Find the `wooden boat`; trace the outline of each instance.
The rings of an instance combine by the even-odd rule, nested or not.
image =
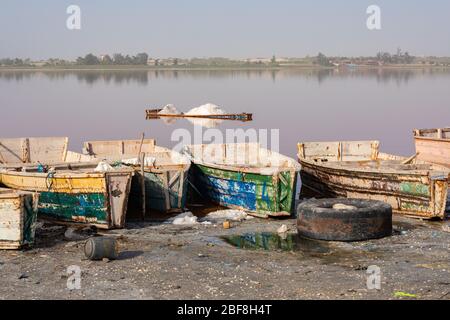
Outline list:
[[[163,109],[150,109],[146,111],[146,120],[154,119],[158,119],[162,117],[171,118],[188,118],[207,119],[228,120],[232,120],[245,122],[252,121],[252,114],[248,113],[232,114],[226,114],[204,115],[190,115],[181,113],[179,114],[159,114]]]
[[[126,168],[117,168],[105,172],[97,170],[98,160],[93,161],[91,157],[67,151],[68,138],[24,138],[22,139],[0,139],[0,143],[2,147],[3,162],[0,166],[1,183],[8,188],[39,193],[39,217],[43,217],[58,221],[84,223],[107,229],[124,227],[133,170]]]
[[[408,159],[403,157],[379,153],[379,141],[347,141],[343,142],[311,142],[298,144],[298,157],[301,164],[302,194],[330,197],[336,196],[343,197],[380,200],[390,204],[393,208],[394,212],[410,216],[424,218],[444,218],[445,214],[450,172],[449,168],[417,160],[414,156]]]
[[[136,172],[132,185],[130,196],[134,204],[142,201],[141,167],[138,155],[145,152],[145,164],[144,166],[146,207],[157,211],[168,212],[179,212],[184,210],[187,196],[187,184],[188,172],[191,164],[189,159],[176,152],[166,148],[155,145],[155,140],[151,139],[146,139],[142,141],[137,140],[97,141],[84,142],[84,153],[95,158],[106,159],[110,161],[117,161],[132,166]]]
[[[194,165],[191,174],[193,184],[199,193],[216,203],[223,206],[247,211],[253,215],[266,218],[270,216],[289,216],[294,212],[297,175],[300,167],[295,160],[260,147],[258,143],[244,143],[242,144],[226,144],[194,145],[185,147],[184,154],[189,156]]]
[[[6,139],[0,138],[0,167],[10,164],[16,164],[20,163],[31,164],[35,164],[40,163],[49,165],[56,163],[81,162],[82,161],[87,162],[92,160],[91,158],[74,152],[68,151],[68,147],[69,139],[66,137],[46,137],[44,138],[12,138]]]
[[[31,246],[34,242],[35,234],[35,226],[37,215],[38,194],[8,189],[0,188],[0,249],[20,249],[27,246]]]
[[[444,128],[440,129],[414,129],[414,135],[416,151],[418,155],[418,159],[425,161],[434,163],[450,167],[450,128]]]

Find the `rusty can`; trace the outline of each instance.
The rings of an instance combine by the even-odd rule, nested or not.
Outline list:
[[[99,260],[106,259],[113,260],[117,259],[118,255],[118,247],[116,239],[111,237],[93,237],[88,240],[85,245],[84,250],[85,256],[90,260]]]

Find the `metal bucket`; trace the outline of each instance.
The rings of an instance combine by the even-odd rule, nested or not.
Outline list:
[[[84,248],[85,256],[90,260],[97,260],[108,259],[112,260],[117,259],[118,255],[118,249],[117,242],[115,238],[107,237],[94,237],[89,239],[86,243]]]

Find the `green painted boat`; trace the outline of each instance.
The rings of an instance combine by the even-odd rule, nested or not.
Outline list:
[[[120,228],[124,227],[132,176],[134,171],[128,167],[103,169],[99,167],[98,159],[68,151],[67,150],[68,138],[18,138],[16,139],[0,139],[0,178],[1,184],[9,188],[24,191],[39,193],[38,214],[40,218],[50,219],[56,222],[69,222],[93,225],[105,229]]]
[[[212,201],[222,206],[246,211],[255,216],[266,218],[272,216],[291,216],[295,209],[295,198],[298,173],[301,167],[295,160],[272,151],[260,147],[258,143],[234,144],[207,144],[186,146],[183,153],[189,157],[193,163],[190,178],[198,192]]]
[[[135,177],[133,178],[130,196],[130,203],[133,204],[141,203],[142,199],[142,182],[141,184],[142,170],[138,156],[141,152],[145,154],[144,172],[145,182],[146,207],[152,210],[163,212],[179,212],[184,211],[187,195],[187,183],[188,173],[191,163],[189,159],[179,153],[163,147],[156,146],[154,139],[144,139],[143,141],[139,140],[121,140],[99,141],[89,141],[84,143],[83,154],[100,159],[105,159],[111,163],[118,162],[133,167],[135,171]]]

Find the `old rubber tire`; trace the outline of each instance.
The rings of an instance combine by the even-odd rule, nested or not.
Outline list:
[[[298,216],[297,225],[299,235],[306,238],[331,241],[359,241],[371,239],[376,239],[392,235],[392,207],[388,204],[380,201],[342,198],[336,199],[314,199],[306,201],[300,204],[297,209]],[[354,209],[347,209],[343,210],[333,209],[334,204],[342,204],[357,207]]]

